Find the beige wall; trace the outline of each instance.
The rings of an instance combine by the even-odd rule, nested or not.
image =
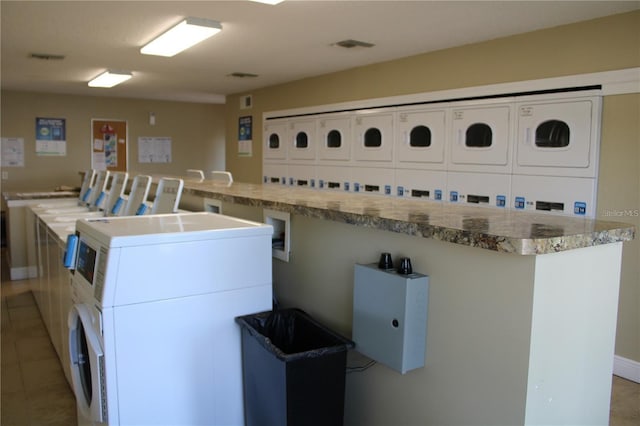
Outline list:
[[[426,54],[302,80],[251,92],[254,105],[252,110],[238,110],[240,94],[227,97],[226,130],[227,136],[226,163],[236,180],[257,183],[261,180],[262,136],[261,121],[263,112],[415,93],[621,69],[640,66],[640,11],[599,19]],[[640,230],[640,218],[632,216],[605,217],[605,210],[640,209],[640,149],[639,114],[640,94],[606,97],[603,103],[603,115],[598,216],[603,219],[634,223]],[[640,362],[640,241],[625,243],[621,289],[616,354]],[[252,113],[254,120],[254,155],[250,159],[237,156],[237,139],[230,136],[237,134],[238,117]],[[312,268],[310,263],[301,266]]]
[[[79,185],[78,171],[91,167],[91,118],[101,118],[126,120],[128,124],[128,171],[145,173],[181,175],[188,168],[211,170],[224,168],[225,161],[224,118],[224,105],[215,105],[147,100],[141,100],[5,91],[1,92],[1,137],[24,137],[25,153],[25,168],[3,168],[9,175],[8,179],[2,181],[2,191],[50,189],[58,185]],[[67,155],[63,157],[42,157],[35,154],[35,117],[65,118],[67,129]],[[137,139],[142,136],[167,136],[172,138],[172,162],[168,164],[139,164],[138,159]],[[155,112],[156,126],[149,125],[149,112]]]

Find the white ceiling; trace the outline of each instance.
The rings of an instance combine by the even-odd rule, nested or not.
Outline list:
[[[388,60],[624,12],[640,8],[640,1],[329,1],[289,0],[274,7],[245,0],[221,1],[14,1],[2,0],[0,4],[1,24],[1,81],[3,89],[73,94],[222,103],[225,95],[250,91],[258,88]],[[223,28],[221,33],[172,58],[140,55],[139,48],[187,15],[221,21]],[[134,78],[112,89],[88,88],[87,82],[106,69],[133,71]],[[331,45],[345,39],[354,39],[375,44],[372,48],[345,49]],[[65,60],[41,60],[30,58],[31,53],[65,55]],[[235,71],[258,74],[257,78],[240,78],[227,76]]]

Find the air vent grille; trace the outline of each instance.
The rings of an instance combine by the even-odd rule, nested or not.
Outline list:
[[[61,60],[66,59],[64,55],[49,54],[41,53],[30,53],[29,56],[30,58],[42,60]]]
[[[227,75],[229,76],[239,78],[254,78],[259,76],[256,74],[241,72],[234,72],[230,74]]]
[[[360,47],[363,48],[369,48],[375,46],[374,44],[357,40],[349,39],[345,40],[344,40],[334,43],[334,46],[337,46],[349,49],[354,48]]]

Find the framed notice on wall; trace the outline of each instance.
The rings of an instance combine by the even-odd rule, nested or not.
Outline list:
[[[245,116],[239,118],[238,131],[238,156],[251,157],[252,155],[252,116]]]
[[[123,171],[127,171],[127,164],[128,130],[126,121],[118,120],[92,119],[91,125],[92,129],[92,167],[98,170]]]
[[[41,156],[66,156],[66,119],[62,118],[50,118],[36,117],[35,128],[36,126],[36,155]]]

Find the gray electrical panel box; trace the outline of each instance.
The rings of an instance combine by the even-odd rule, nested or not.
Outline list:
[[[352,339],[356,344],[357,351],[403,374],[413,369],[423,367],[425,360],[429,276],[416,273],[402,275],[393,270],[379,270],[377,264],[363,265],[356,263],[354,273],[353,328]]]

